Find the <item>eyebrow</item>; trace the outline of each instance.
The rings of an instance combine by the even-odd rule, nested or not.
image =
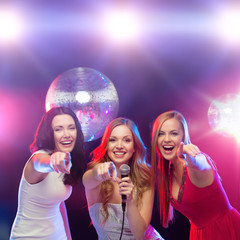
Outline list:
[[[67,125],[67,127],[76,126],[76,124],[74,123],[70,123],[72,124]],[[60,127],[65,127],[62,125],[55,125],[57,126],[53,126],[53,128]]]
[[[133,138],[133,136],[131,135],[125,135],[127,136],[123,136],[123,138],[129,137]],[[111,136],[110,135],[110,139],[112,137],[113,138],[117,138],[117,136],[113,136],[115,135]]]
[[[169,132],[178,132],[178,130],[176,129],[174,129]],[[160,130],[158,131],[160,132],[164,132],[166,131]]]

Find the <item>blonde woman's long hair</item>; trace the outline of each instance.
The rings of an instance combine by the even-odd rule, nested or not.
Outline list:
[[[113,129],[118,126],[123,125],[127,126],[131,131],[133,136],[134,146],[135,151],[129,161],[130,171],[130,177],[132,181],[137,192],[137,197],[135,200],[138,206],[140,206],[143,193],[148,189],[153,186],[153,179],[151,175],[151,171],[150,166],[147,162],[147,150],[140,136],[139,130],[136,125],[132,120],[125,118],[120,117],[111,121],[106,128],[100,144],[96,149],[91,152],[92,159],[88,165],[88,169],[92,168],[96,165],[100,163],[106,162],[110,162],[112,160],[107,156],[107,151],[109,140],[110,135]],[[113,193],[114,188],[113,183],[109,180],[108,180],[101,183],[100,194],[103,205],[104,215],[104,222],[106,221],[109,215],[107,208],[109,200]]]
[[[182,114],[177,111],[173,110],[171,111],[165,112],[159,115],[154,122],[152,130],[152,141],[151,158],[152,176],[156,176],[154,180],[156,182],[159,198],[159,202],[160,220],[163,226],[167,227],[169,223],[173,220],[173,209],[170,203],[169,190],[169,178],[170,180],[169,171],[169,167],[170,162],[164,159],[159,150],[157,142],[158,140],[159,132],[162,126],[165,121],[171,119],[175,119],[179,121],[181,125],[184,134],[183,139],[184,144],[191,144],[190,140],[188,128],[186,121]]]

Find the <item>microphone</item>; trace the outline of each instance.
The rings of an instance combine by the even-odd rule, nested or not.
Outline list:
[[[130,172],[130,167],[126,164],[122,164],[120,167],[121,178],[127,177]],[[122,197],[122,210],[125,211],[126,205],[126,195],[123,194]]]

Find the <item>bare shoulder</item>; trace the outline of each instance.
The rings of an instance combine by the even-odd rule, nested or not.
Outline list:
[[[42,159],[49,157],[50,156],[46,153],[36,153],[30,158],[29,159],[26,164],[23,171],[24,177],[28,183],[33,184],[35,184],[41,181],[46,177],[48,173],[43,173],[39,172],[34,169],[34,162],[36,162]]]

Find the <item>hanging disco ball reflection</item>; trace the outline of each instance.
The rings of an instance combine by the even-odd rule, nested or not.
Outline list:
[[[240,134],[240,96],[235,94],[227,94],[218,98],[211,103],[209,108],[208,111],[208,118],[209,124],[214,131],[222,135],[227,136],[233,136],[237,138],[239,138]]]
[[[109,122],[117,116],[119,105],[119,101],[117,92],[113,84],[108,77],[95,69],[79,67],[78,68],[74,68],[62,73],[51,83],[46,96],[45,105],[46,111],[50,110],[52,107],[63,106],[71,108],[75,113],[80,121],[85,140],[87,142],[100,138],[103,134],[105,129]]]

